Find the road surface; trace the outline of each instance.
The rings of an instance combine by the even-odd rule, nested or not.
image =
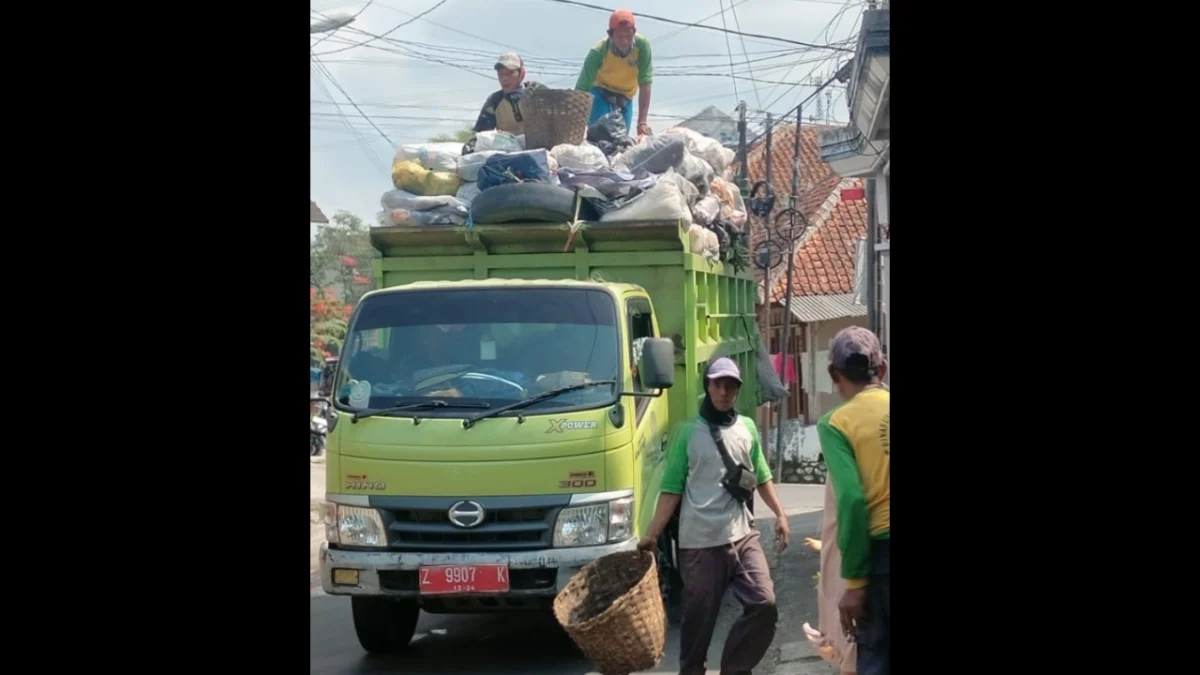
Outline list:
[[[356,675],[374,673],[417,675],[452,674],[469,675],[591,675],[595,672],[550,615],[524,614],[490,615],[438,615],[422,614],[412,646],[404,656],[374,656],[363,651],[355,638],[348,599],[318,594],[310,599],[311,671],[314,675]],[[784,499],[787,511],[805,511],[804,515],[790,515],[794,546],[801,546],[804,536],[813,536],[819,527],[820,514],[807,505],[815,496],[819,508],[822,486],[783,486],[788,489]],[[709,653],[709,673],[717,673],[723,640],[741,607],[728,595],[720,613]],[[656,668],[643,672],[678,673],[678,626],[669,627],[665,657]],[[776,560],[772,518],[760,518],[764,546],[774,567]],[[764,674],[770,671],[768,662],[778,658],[778,647],[760,667]],[[795,641],[796,636],[778,636],[775,643]],[[780,596],[781,612],[789,610]]]

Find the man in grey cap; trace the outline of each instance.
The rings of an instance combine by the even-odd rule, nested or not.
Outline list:
[[[856,672],[860,675],[887,675],[890,671],[890,393],[881,383],[888,370],[876,335],[865,328],[855,326],[840,330],[829,344],[829,373],[844,403],[825,414],[816,426],[836,506],[837,544],[841,554],[840,574],[847,588],[839,602],[842,630],[855,641],[857,654]]]
[[[499,56],[494,66],[501,89],[490,95],[483,106],[472,131],[477,134],[483,131],[499,130],[518,135],[524,134],[525,121],[520,106],[520,101],[523,93],[542,86],[533,82],[524,82],[526,71],[521,58],[514,52],[505,52]],[[474,151],[474,138],[464,150],[464,154]]]
[[[788,520],[779,501],[753,418],[738,414],[734,407],[743,380],[735,361],[722,357],[712,362],[705,374],[705,394],[698,417],[682,423],[670,444],[655,514],[638,548],[653,552],[660,548],[660,537],[679,507],[679,563],[683,581],[683,608],[680,643],[680,675],[701,675],[707,671],[707,655],[721,601],[728,586],[745,610],[731,628],[722,652],[720,672],[728,675],[750,673],[764,656],[774,637],[777,613],[774,590],[760,536],[753,524],[753,496],[759,492],[774,515],[778,550],[786,549],[790,535]]]

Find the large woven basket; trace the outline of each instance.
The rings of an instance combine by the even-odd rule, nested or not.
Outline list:
[[[582,144],[586,139],[588,122],[593,102],[591,93],[573,90],[538,88],[526,94],[522,101],[522,110],[525,116],[525,146],[527,150],[543,148],[550,149],[559,144]]]
[[[652,668],[660,662],[664,653],[666,638],[666,625],[655,556],[646,551],[630,551],[608,555],[594,561],[579,571],[554,599],[555,617],[601,675],[623,675]]]

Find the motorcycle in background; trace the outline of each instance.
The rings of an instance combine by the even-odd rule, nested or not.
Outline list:
[[[338,357],[327,357],[316,384],[316,391],[310,394],[310,456],[319,456],[324,452],[328,433],[328,424],[329,398],[332,393],[332,380],[337,367]]]
[[[329,405],[328,400],[319,395],[311,395],[310,400],[310,405],[313,412],[310,421],[310,456],[319,456],[324,452],[328,429],[327,409]]]

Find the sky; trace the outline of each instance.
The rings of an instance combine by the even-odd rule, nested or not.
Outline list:
[[[309,4],[312,23],[336,13],[358,14],[354,22],[335,31],[310,36],[310,196],[328,217],[343,209],[373,224],[382,194],[391,189],[390,166],[397,147],[470,127],[486,97],[499,88],[492,65],[502,51],[517,51],[525,61],[529,79],[560,88],[573,88],[587,50],[606,36],[607,12],[545,0],[364,0],[314,0]],[[739,100],[747,102],[750,138],[761,128],[767,110],[778,116],[792,109],[851,56],[850,52],[810,48],[763,38],[744,38],[698,27],[689,28],[638,16],[638,32],[650,39],[655,69],[649,124],[656,133],[692,116],[711,105],[732,116]],[[633,11],[689,23],[710,17],[701,24],[738,31],[821,45],[837,43],[852,50],[865,2],[833,0],[640,0],[621,5],[614,0],[587,0],[587,4]],[[844,86],[832,86],[820,95],[822,121],[845,125],[847,118]],[[816,99],[804,107],[805,119],[818,114]]]

